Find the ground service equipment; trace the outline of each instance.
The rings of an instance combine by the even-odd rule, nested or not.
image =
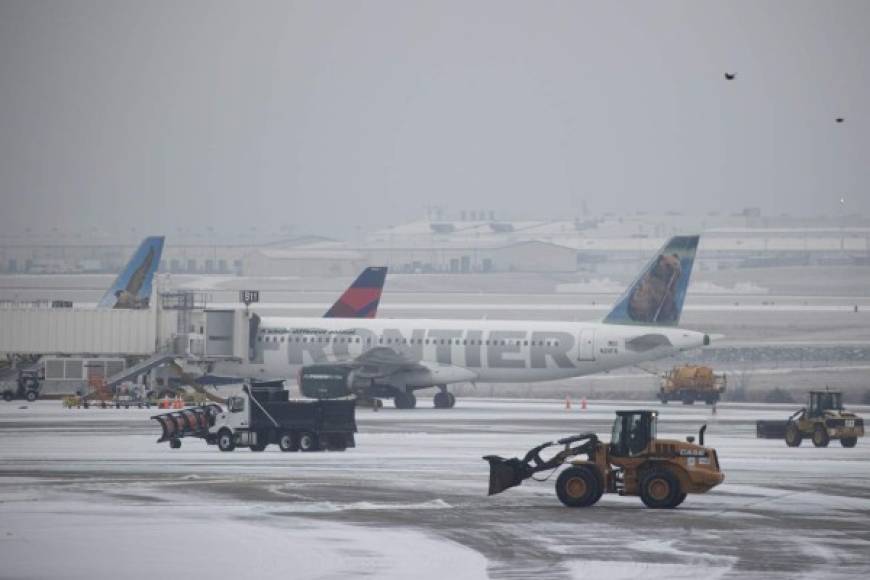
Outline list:
[[[681,401],[685,404],[692,404],[696,401],[703,401],[707,404],[715,404],[725,390],[727,380],[724,374],[716,375],[712,368],[705,366],[686,365],[675,367],[666,373],[662,378],[659,394],[659,398],[664,405],[673,400]]]
[[[568,507],[586,507],[594,505],[605,492],[623,495],[639,495],[645,505],[651,508],[674,508],[680,505],[689,493],[705,493],[723,481],[725,476],[720,470],[716,450],[703,447],[705,426],[699,432],[699,445],[694,444],[694,437],[687,437],[687,442],[675,440],[661,440],[656,438],[657,412],[640,410],[636,411],[617,411],[610,445],[601,442],[594,433],[586,433],[539,445],[528,452],[523,459],[506,459],[496,456],[483,457],[490,463],[489,496],[520,484],[538,472],[556,469],[567,462],[571,466],[561,472],[556,482],[556,493],[561,502]],[[563,446],[562,450],[546,460],[541,457],[541,451],[551,446]],[[573,459],[584,454],[587,460]]]
[[[757,438],[783,438],[789,447],[799,447],[804,437],[810,437],[815,447],[826,447],[832,439],[839,439],[842,446],[848,448],[855,447],[858,438],[864,435],[863,420],[854,413],[845,410],[842,405],[842,392],[827,389],[809,392],[809,407],[800,409],[785,421],[757,421]]]
[[[15,383],[0,385],[0,389],[3,399],[8,402],[17,399],[24,399],[29,402],[33,402],[39,397],[41,386],[40,377],[40,373],[38,369],[20,369]]]
[[[355,401],[351,399],[290,400],[283,385],[271,383],[254,387],[245,385],[241,394],[227,399],[226,410],[217,404],[189,408],[151,417],[160,423],[163,432],[158,442],[169,441],[171,448],[180,448],[182,438],[191,436],[205,439],[207,443],[217,445],[221,451],[229,452],[238,447],[247,447],[254,451],[262,451],[271,443],[278,444],[282,451],[344,450],[355,446],[354,435],[356,431],[355,414]]]

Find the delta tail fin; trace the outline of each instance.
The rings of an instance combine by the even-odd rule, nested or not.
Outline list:
[[[656,254],[617,302],[603,322],[612,324],[631,324],[653,326],[676,326],[679,322],[688,286],[700,236],[676,236],[671,238]]]
[[[325,314],[323,318],[375,318],[387,272],[387,267],[367,267],[353,283]]]
[[[153,277],[159,266],[164,243],[164,237],[147,237],[140,245],[128,263],[102,298],[98,304],[98,308],[135,309],[148,308],[151,294]]]

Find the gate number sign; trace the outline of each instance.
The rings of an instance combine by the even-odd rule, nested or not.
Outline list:
[[[247,306],[253,303],[259,303],[259,290],[241,290],[239,293],[239,300]]]

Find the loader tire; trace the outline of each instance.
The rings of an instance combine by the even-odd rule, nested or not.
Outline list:
[[[827,447],[829,443],[830,439],[827,432],[823,426],[817,425],[814,430],[812,437],[813,444],[817,447]]]
[[[640,495],[643,502],[647,507],[655,509],[670,509],[679,505],[679,498],[683,493],[678,479],[673,472],[665,468],[657,467],[650,470],[642,477],[640,485]]]
[[[555,485],[558,498],[566,507],[588,507],[594,505],[601,497],[603,493],[603,486],[600,478],[593,468],[582,466],[577,467],[571,467],[563,471],[558,478]]]
[[[233,434],[228,430],[223,430],[218,434],[217,443],[220,451],[225,452],[230,452],[234,450],[236,446]]]
[[[802,440],[802,436],[798,427],[794,424],[791,424],[786,428],[785,439],[786,444],[790,447],[800,447]]]
[[[679,496],[677,498],[673,506],[674,508],[677,507],[683,503],[687,496],[687,492],[681,492]]]
[[[852,448],[856,446],[857,442],[857,437],[845,437],[840,439],[841,446],[845,448]]]

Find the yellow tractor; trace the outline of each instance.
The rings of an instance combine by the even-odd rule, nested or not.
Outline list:
[[[789,418],[785,431],[785,440],[787,445],[791,447],[799,446],[804,436],[810,437],[815,447],[826,447],[832,439],[839,439],[842,446],[848,448],[855,447],[858,438],[864,435],[863,420],[853,413],[845,410],[842,405],[842,393],[838,391],[825,390],[823,391],[810,391],[810,407],[801,409]]]
[[[864,436],[864,421],[854,413],[844,409],[842,405],[842,392],[827,389],[810,391],[808,407],[802,408],[786,420],[757,420],[757,438],[784,439],[788,447],[799,447],[805,437],[809,437],[816,447],[827,447],[831,439],[839,439],[842,446],[849,449],[855,446],[859,437]]]
[[[530,450],[523,459],[488,456],[483,458],[490,463],[489,496],[520,484],[538,472],[556,469],[566,463],[571,466],[562,471],[556,481],[556,496],[567,507],[586,507],[594,505],[605,492],[638,497],[650,508],[675,508],[684,501],[688,493],[705,493],[724,480],[715,449],[704,447],[705,424],[699,431],[699,444],[694,444],[694,437],[688,436],[687,441],[656,439],[657,412],[647,410],[617,411],[610,444],[602,443],[594,433],[585,433],[542,444]],[[541,458],[541,451],[552,446],[563,446],[562,450],[549,459]],[[583,454],[587,459],[576,459]]]

